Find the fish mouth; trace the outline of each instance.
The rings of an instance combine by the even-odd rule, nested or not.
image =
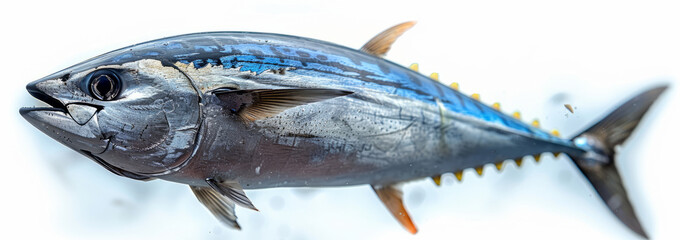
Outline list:
[[[62,102],[40,90],[37,85],[37,84],[42,81],[38,80],[30,83],[26,86],[28,93],[35,98],[49,105],[51,107],[21,107],[19,111],[21,116],[25,118],[31,122],[29,118],[35,112],[56,112],[67,113],[67,110],[65,106]]]
[[[39,80],[28,84],[26,88],[30,95],[39,100],[49,105],[51,107],[24,107],[20,108],[20,113],[23,117],[34,111],[45,111],[62,112],[71,116],[74,121],[81,125],[85,124],[102,108],[99,106],[81,103],[70,103],[66,105],[59,100],[44,92],[38,87],[38,83],[43,82]]]
[[[32,108],[26,107],[20,109],[21,112],[24,112],[32,110],[57,110],[66,111],[66,107],[62,102],[40,90],[37,85],[41,81],[34,81],[36,82],[29,83],[26,88],[30,95],[39,100],[51,106],[53,108],[37,107]]]
[[[92,105],[77,103],[71,103],[65,104],[41,90],[37,83],[42,81],[36,81],[27,85],[26,88],[30,95],[43,102],[51,107],[23,107],[19,109],[19,114],[35,127],[52,138],[73,149],[80,151],[84,150],[94,153],[101,153],[105,151],[109,141],[103,137],[96,115],[100,108]],[[51,84],[51,82],[45,82],[45,84]]]

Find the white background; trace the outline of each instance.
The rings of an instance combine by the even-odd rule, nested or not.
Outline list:
[[[172,35],[205,31],[250,31],[283,33],[321,39],[356,48],[383,29],[410,19],[419,23],[396,43],[386,58],[403,65],[419,62],[422,73],[439,72],[443,82],[459,82],[464,93],[480,93],[485,103],[501,102],[503,111],[521,110],[525,120],[539,119],[546,129],[556,128],[568,136],[586,127],[618,103],[643,90],[664,83],[671,85],[633,136],[620,150],[618,165],[644,228],[653,239],[679,239],[680,233],[678,183],[678,86],[680,82],[680,8],[672,2],[572,1],[551,4],[546,1],[387,1],[380,3],[365,1],[138,1],[62,1],[13,1],[5,3],[0,11],[3,128],[0,212],[0,238],[77,239],[488,239],[509,238],[536,239],[638,239],[613,216],[569,160],[561,156],[557,161],[546,153],[539,165],[527,160],[521,170],[509,163],[501,174],[488,165],[483,178],[467,170],[462,184],[445,174],[443,187],[435,187],[429,179],[405,184],[405,202],[420,231],[415,237],[403,230],[382,206],[368,186],[318,189],[266,189],[247,192],[261,212],[237,209],[243,231],[234,231],[221,226],[182,185],[162,181],[138,182],[118,177],[40,133],[19,116],[18,107],[40,104],[25,92],[25,84],[96,55],[131,44]],[[575,107],[574,114],[566,112],[565,102]]]

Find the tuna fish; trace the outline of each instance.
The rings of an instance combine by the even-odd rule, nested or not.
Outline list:
[[[284,187],[328,187],[370,184],[392,215],[412,234],[417,231],[403,204],[399,183],[431,177],[439,184],[441,174],[453,172],[460,181],[463,169],[474,168],[481,174],[485,164],[494,164],[500,169],[505,160],[514,160],[519,165],[523,156],[536,156],[537,162],[541,153],[566,154],[584,175],[614,214],[628,227],[642,237],[646,235],[634,212],[616,168],[615,147],[624,143],[648,109],[668,86],[660,86],[647,90],[628,100],[591,127],[568,139],[540,129],[537,122],[527,124],[519,120],[519,114],[507,115],[499,111],[497,104],[488,106],[480,102],[477,95],[467,96],[457,90],[457,85],[446,86],[436,80],[437,75],[423,76],[412,68],[404,67],[382,58],[398,36],[414,25],[407,22],[384,31],[357,50],[313,39],[275,34],[244,32],[216,32],[189,34],[150,41],[119,49],[93,58],[28,84],[28,92],[52,107],[22,108],[20,114],[38,129],[61,143],[93,160],[114,174],[138,180],[160,179],[189,185],[199,201],[224,224],[239,229],[234,206],[258,210],[245,194],[244,189]]]

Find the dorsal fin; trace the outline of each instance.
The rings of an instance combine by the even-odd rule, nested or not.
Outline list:
[[[391,46],[399,36],[401,36],[405,31],[409,29],[415,25],[415,21],[408,21],[410,22],[405,22],[392,27],[382,32],[375,36],[360,48],[361,51],[380,57],[384,56],[390,49]]]
[[[238,115],[242,120],[250,122],[267,117],[273,116],[289,108],[351,94],[353,92],[334,89],[320,89],[310,88],[308,89],[262,89],[242,90],[220,89],[214,90],[213,92],[221,102],[220,104],[233,113]]]
[[[380,199],[390,212],[401,225],[408,231],[413,234],[417,233],[417,229],[410,217],[403,204],[402,198],[403,194],[402,191],[393,185],[381,186],[372,185],[372,187]]]

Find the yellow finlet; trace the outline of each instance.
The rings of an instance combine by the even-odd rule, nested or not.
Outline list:
[[[456,82],[452,82],[450,85],[451,88],[455,90],[459,90],[459,84]]]
[[[434,80],[439,81],[439,74],[435,72],[431,74],[430,77],[430,78]],[[417,69],[416,70],[417,72]]]
[[[454,174],[457,179],[459,182],[462,181],[463,173],[463,171],[457,171],[459,172],[455,172]]]
[[[475,167],[475,169],[478,175],[481,176],[482,176],[483,172],[483,170],[484,166],[478,166],[480,167]]]
[[[554,157],[557,158],[560,154],[560,152],[553,152]]]
[[[409,67],[411,70],[418,72],[416,71],[419,71],[419,65],[416,63],[411,64]]]
[[[501,171],[504,163],[505,162],[501,161],[496,163],[495,164],[495,165],[498,171]]]
[[[533,120],[531,124],[532,126],[537,128],[540,127],[540,124],[538,120]]]
[[[520,112],[516,111],[511,115],[516,119],[521,119],[521,115]]]
[[[472,98],[478,101],[480,100],[480,95],[478,93],[474,93],[471,95],[471,99]]]
[[[551,131],[551,134],[554,136],[559,137],[560,135],[559,131],[554,129],[554,130]]]
[[[500,110],[500,103],[496,102],[497,103],[493,103],[492,108],[494,108],[496,110]]]
[[[534,158],[537,163],[540,162],[541,154],[537,154],[533,155]]]
[[[434,182],[437,186],[441,186],[441,175],[439,175],[431,177]]]
[[[515,162],[518,167],[521,167],[523,159],[522,158],[518,158],[513,160],[515,161]]]

